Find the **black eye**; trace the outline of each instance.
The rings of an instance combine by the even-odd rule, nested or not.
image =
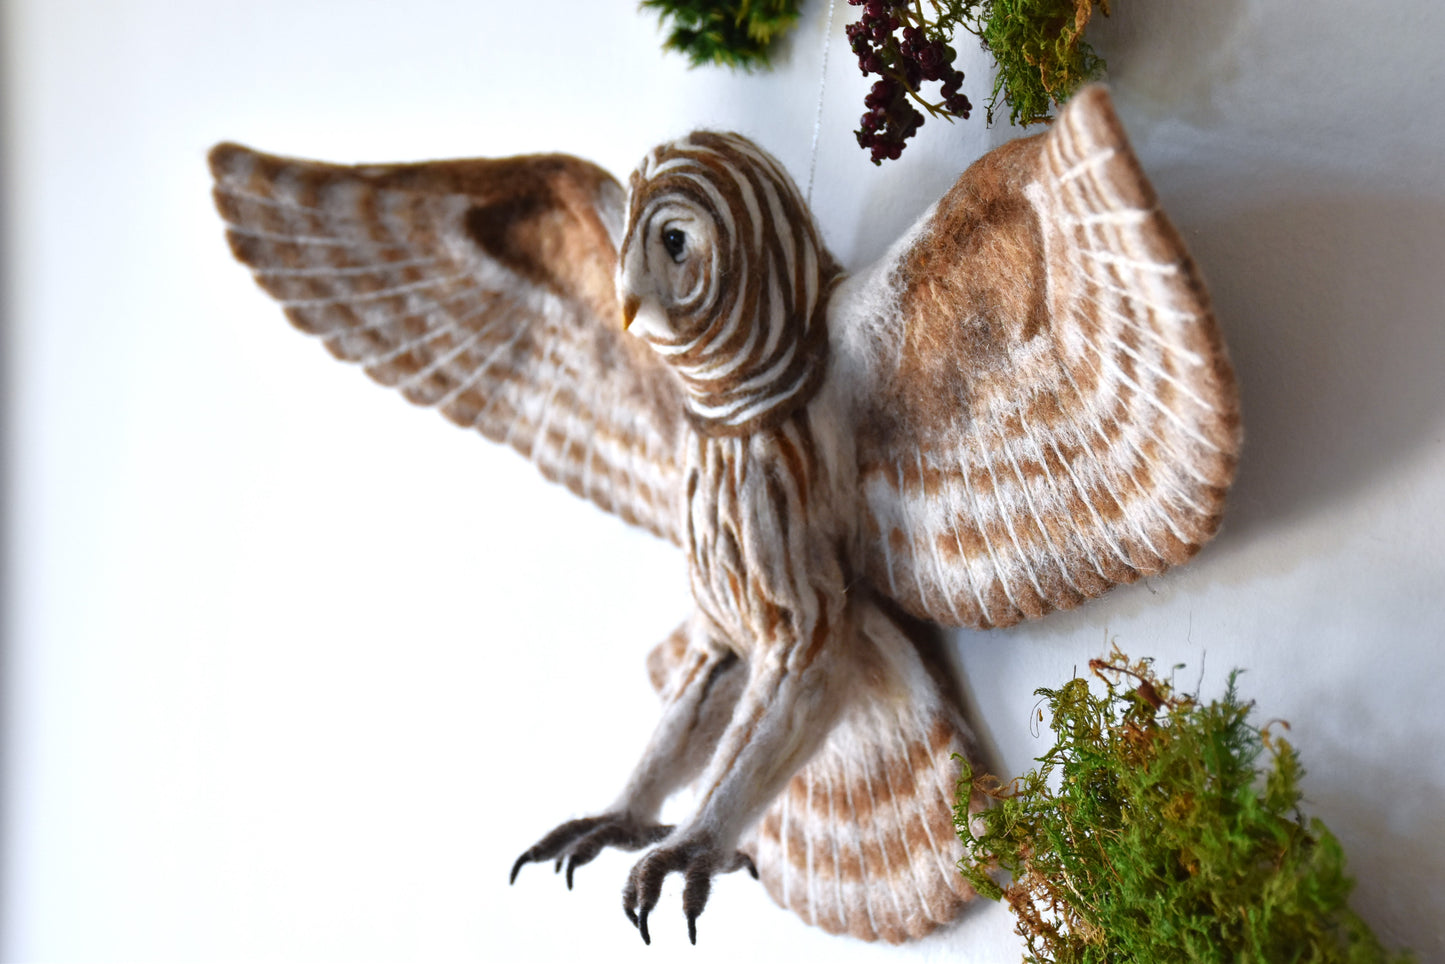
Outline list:
[[[675,263],[681,263],[685,252],[686,238],[685,233],[675,227],[664,230],[661,238],[664,248]]]

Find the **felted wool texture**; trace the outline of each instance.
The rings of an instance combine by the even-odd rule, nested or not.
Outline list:
[[[971,755],[971,735],[890,612],[956,625],[1003,626],[1067,607],[1190,558],[1217,530],[1241,435],[1234,378],[1198,272],[1137,163],[1102,87],[1080,92],[1050,130],[985,155],[878,263],[848,277],[828,251],[794,182],[768,153],[739,135],[701,131],[652,151],[624,187],[593,164],[561,155],[353,167],[283,159],[224,144],[212,153],[216,200],[233,249],[297,327],[400,394],[527,456],[546,477],[682,548],[696,610],[648,661],[664,715],[621,793],[603,813],[565,823],[523,852],[512,871],[553,859],[571,875],[607,845],[644,850],[624,885],[624,910],[644,937],[667,875],[684,874],[683,911],[692,936],[715,874],[752,868],[775,899],[811,924],[867,940],[911,940],[954,918],[970,893],[953,867],[953,753]],[[690,785],[697,807],[674,828],[659,826],[661,803]]]

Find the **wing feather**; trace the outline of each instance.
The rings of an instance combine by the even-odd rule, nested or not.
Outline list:
[[[840,287],[834,337],[837,372],[868,385],[856,413],[861,484],[866,506],[864,568],[872,582],[916,615],[949,624],[1006,625],[1081,601],[1188,559],[1216,532],[1237,458],[1240,419],[1233,375],[1199,274],[1134,157],[1102,87],[1078,93],[1048,133],[1003,146],[972,166],[924,222],[879,265]]]
[[[216,206],[227,223],[230,247],[300,330],[319,337],[327,350],[418,405],[436,408],[452,422],[514,447],[551,479],[635,524],[676,541],[677,445],[682,427],[677,383],[651,352],[622,333],[613,282],[623,191],[605,172],[573,157],[545,156],[388,166],[345,167],[273,157],[225,143],[211,153]]]
[[[915,648],[891,619],[870,603],[863,603],[859,626],[869,652],[865,683],[857,688],[825,743],[766,810],[743,845],[753,851],[762,882],[775,901],[828,932],[893,943],[919,938],[956,919],[972,892],[956,866],[963,853],[952,822],[959,767],[952,754],[974,754],[969,730],[939,690]]]

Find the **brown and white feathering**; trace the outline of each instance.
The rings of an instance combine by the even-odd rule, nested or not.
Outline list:
[[[614,278],[626,194],[612,177],[588,162],[560,155],[353,168],[267,156],[227,143],[210,152],[216,203],[226,221],[232,250],[302,332],[318,336],[329,351],[419,405],[434,407],[453,422],[510,445],[536,463],[545,476],[632,522],[676,542],[674,503],[682,415],[676,382],[657,357],[621,331]]]
[[[973,738],[955,706],[945,699],[908,639],[882,610],[870,607],[861,627],[868,659],[853,698],[820,749],[788,783],[753,829],[750,846],[763,884],[776,902],[829,932],[894,943],[919,938],[954,920],[973,892],[957,869],[963,854],[951,811],[961,768],[956,758],[977,759]]]
[[[524,453],[551,479],[682,547],[697,608],[647,664],[665,706],[660,724],[615,802],[595,815],[562,824],[524,852],[512,869],[555,860],[568,880],[606,846],[645,850],[623,888],[623,910],[644,939],[666,875],[684,875],[683,910],[692,938],[716,873],[750,868],[779,903],[827,931],[898,942],[952,921],[971,893],[954,866],[962,851],[951,824],[958,755],[973,759],[972,734],[894,617],[895,608],[941,623],[1001,627],[1065,607],[1190,558],[1217,529],[1239,448],[1235,381],[1199,275],[1136,161],[1102,87],[1079,92],[1050,130],[986,154],[882,261],[848,278],[828,252],[796,186],[773,158],[739,135],[699,132],[652,151],[623,188],[591,163],[558,155],[349,168],[271,157],[226,144],[211,153],[216,197],[234,251],[300,329],[408,398]],[[658,825],[661,803],[690,784],[698,802],[678,827]]]
[[[860,298],[863,309],[887,312],[841,332],[881,362],[858,416],[860,466],[871,552],[864,553],[868,577],[915,615],[951,625],[1005,626],[1061,608],[1189,559],[1217,530],[1239,447],[1239,418],[1234,381],[1203,282],[1137,163],[1102,87],[1081,91],[1047,134],[1010,143],[977,162],[872,281],[898,293],[896,305]]]

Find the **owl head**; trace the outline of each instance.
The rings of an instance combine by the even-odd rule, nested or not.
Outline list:
[[[628,221],[619,258],[618,289],[628,330],[648,343],[681,376],[693,420],[720,432],[748,430],[805,400],[821,369],[826,342],[823,305],[839,269],[825,247],[799,190],[777,161],[746,138],[730,133],[698,132],[653,150],[632,175]]]

